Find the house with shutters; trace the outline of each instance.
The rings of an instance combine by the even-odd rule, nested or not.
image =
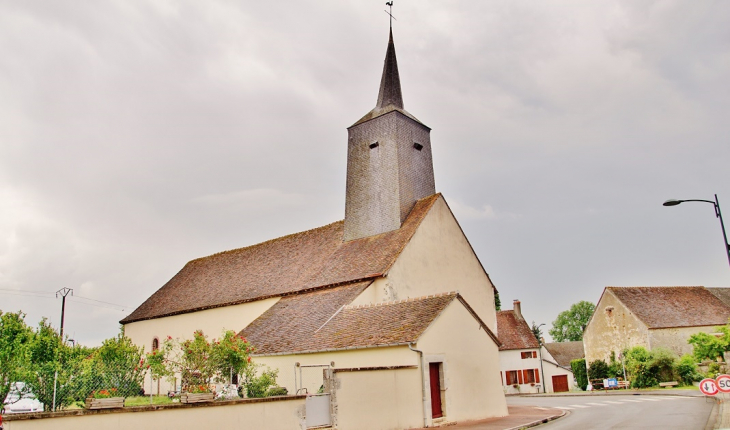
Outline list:
[[[217,338],[223,330],[233,330],[245,336],[255,348],[254,360],[279,371],[278,383],[293,393],[316,393],[321,386],[331,396],[333,421],[338,428],[410,428],[507,415],[507,407],[499,378],[500,352],[495,305],[495,288],[441,193],[436,194],[429,128],[404,109],[393,37],[390,32],[376,107],[348,128],[345,220],[253,245],[192,260],[122,321],[126,335],[148,351],[166,337],[189,338],[196,329]],[[145,386],[164,393],[169,388],[164,381],[145,381]],[[359,393],[375,393],[371,396],[351,396],[342,390],[355,386]]]
[[[543,377],[540,364],[541,359],[540,352],[540,344],[522,315],[521,304],[520,300],[514,300],[512,310],[505,310],[497,312],[497,328],[499,338],[502,344],[499,349],[500,361],[500,375],[504,392],[508,394],[525,393],[535,393],[544,392],[542,388]]]
[[[603,292],[584,332],[583,341],[587,365],[598,359],[608,362],[612,355],[618,357],[623,350],[637,346],[642,346],[650,350],[659,347],[667,348],[680,356],[692,352],[692,346],[686,342],[691,335],[699,332],[714,333],[716,327],[726,324],[730,316],[730,307],[727,303],[730,298],[730,292],[725,288],[707,288],[700,286],[686,286],[684,287],[606,287]]]

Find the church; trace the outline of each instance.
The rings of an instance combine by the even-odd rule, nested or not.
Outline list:
[[[188,339],[196,329],[217,338],[224,329],[239,332],[255,347],[254,361],[279,370],[278,383],[292,394],[315,393],[322,386],[331,391],[333,416],[338,428],[357,428],[360,418],[389,415],[382,428],[424,427],[508,415],[500,378],[499,341],[496,321],[495,288],[443,196],[436,193],[429,128],[404,109],[395,48],[391,28],[376,107],[348,128],[345,219],[328,225],[190,261],[179,272],[122,321],[126,335],[148,351],[168,336]],[[333,384],[323,380],[323,373],[335,376]]]

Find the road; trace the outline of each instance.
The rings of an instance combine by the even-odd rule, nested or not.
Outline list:
[[[510,405],[534,406],[563,409],[569,412],[565,417],[539,427],[543,430],[584,429],[679,429],[683,430],[704,429],[712,411],[713,403],[701,397],[687,397],[652,395],[595,395],[589,396],[541,397],[508,397],[506,402]]]

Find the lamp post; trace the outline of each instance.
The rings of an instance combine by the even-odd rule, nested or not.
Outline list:
[[[544,374],[543,365],[542,352],[541,354],[543,343],[542,337],[540,337],[539,339],[538,337],[539,348],[540,366],[540,370],[542,382],[542,385],[543,393],[546,393],[546,382]],[[537,325],[537,328],[539,333],[539,328],[544,325],[546,324],[544,323]]]
[[[671,199],[664,202],[662,206],[675,206],[680,204],[684,202],[704,202],[713,204],[714,206],[716,216],[720,221],[723,237],[725,249],[725,254],[726,252],[728,259],[729,264],[730,262],[730,245],[728,242],[723,220],[721,213],[718,199],[715,193],[715,200],[691,199],[679,200]]]

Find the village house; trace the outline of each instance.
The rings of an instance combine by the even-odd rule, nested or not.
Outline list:
[[[576,359],[584,358],[583,341],[569,341],[567,342],[543,343],[542,353],[543,367],[545,379],[544,381],[546,392],[567,392],[572,390],[576,384],[575,379],[570,362]]]
[[[720,297],[728,296],[727,289],[710,289],[699,286],[693,287],[606,287],[584,332],[583,341],[587,365],[598,359],[608,362],[612,355],[618,358],[623,350],[637,346],[642,346],[648,349],[660,347],[666,348],[680,355],[692,353],[692,346],[686,342],[691,335],[699,332],[714,333],[716,327],[727,323],[730,316],[730,308]]]
[[[499,349],[500,363],[500,374],[504,391],[508,394],[525,393],[536,393],[543,392],[542,387],[543,376],[540,367],[540,343],[523,317],[520,300],[514,300],[512,310],[505,310],[497,312],[497,327],[499,338],[502,343]]]
[[[393,38],[391,30],[376,107],[348,129],[348,148],[345,219],[314,229],[193,260],[121,322],[126,333],[136,344],[152,350],[166,337],[189,338],[196,329],[217,338],[223,330],[233,330],[247,337],[255,348],[254,360],[279,370],[278,383],[293,393],[316,393],[321,387],[331,396],[333,419],[339,428],[406,428],[507,415],[507,409],[499,378],[500,357],[493,284],[473,250],[443,196],[435,191],[430,135],[430,129],[404,109]],[[148,381],[145,386],[164,393],[169,387],[165,381]],[[357,391],[341,391],[356,385]]]

